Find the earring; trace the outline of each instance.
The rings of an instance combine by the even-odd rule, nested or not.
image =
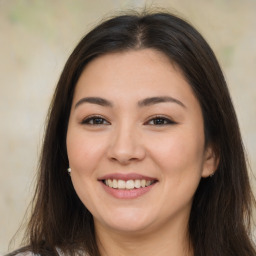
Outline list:
[[[71,175],[71,168],[68,168],[67,170],[69,175]]]
[[[213,173],[208,176],[211,178],[213,177],[215,173]]]

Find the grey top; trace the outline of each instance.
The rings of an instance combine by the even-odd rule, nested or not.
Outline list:
[[[31,252],[22,252],[24,253],[19,253],[15,256],[38,256],[36,255]]]
[[[35,254],[29,251],[25,252],[24,252],[16,254],[15,256],[41,256],[39,254]],[[59,256],[65,256],[63,252],[58,248],[57,249]],[[85,256],[89,256],[86,252],[84,255]]]

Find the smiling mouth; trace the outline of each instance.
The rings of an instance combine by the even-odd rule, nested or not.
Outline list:
[[[147,187],[157,182],[156,180],[149,180],[141,179],[129,180],[113,179],[106,179],[102,181],[105,185],[111,188],[117,189],[128,190],[143,188]]]

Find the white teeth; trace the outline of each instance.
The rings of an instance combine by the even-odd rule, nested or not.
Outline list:
[[[126,182],[123,180],[118,180],[118,188],[121,189],[125,189],[126,187]]]
[[[134,181],[133,180],[130,180],[126,181],[126,189],[134,189]]]
[[[134,183],[136,184],[134,184],[135,188],[140,188],[140,184],[141,186],[140,181],[141,180],[135,180],[135,182]]]
[[[111,179],[108,179],[107,182],[109,187],[113,187],[113,183]]]
[[[116,179],[114,179],[113,182],[113,188],[117,188],[118,187],[118,183]]]
[[[145,179],[139,180],[138,179],[134,180],[126,180],[128,181],[112,179],[106,179],[108,180],[104,180],[105,185],[109,186],[109,187],[117,189],[125,189],[129,190],[137,188],[136,189],[143,187],[142,188],[149,186],[155,182],[153,181],[148,180],[146,181]]]

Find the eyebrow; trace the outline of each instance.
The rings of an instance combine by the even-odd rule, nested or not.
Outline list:
[[[83,103],[87,103],[96,104],[102,106],[109,107],[113,107],[113,104],[109,101],[105,99],[98,97],[86,97],[81,99],[76,103],[75,108],[76,108]]]
[[[160,96],[158,97],[152,97],[144,99],[138,102],[138,105],[141,107],[149,106],[160,103],[164,103],[168,102],[175,103],[183,107],[184,108],[186,108],[186,106],[180,101],[179,100],[172,97],[166,96]]]
[[[179,100],[172,97],[166,96],[159,96],[157,97],[150,97],[139,101],[138,104],[139,107],[145,107],[150,106],[156,104],[169,102],[178,104],[184,108],[186,108],[186,106],[180,101]],[[113,107],[113,104],[109,101],[103,98],[99,97],[86,97],[81,99],[75,104],[75,108],[84,103],[89,103],[98,105],[106,107]]]

